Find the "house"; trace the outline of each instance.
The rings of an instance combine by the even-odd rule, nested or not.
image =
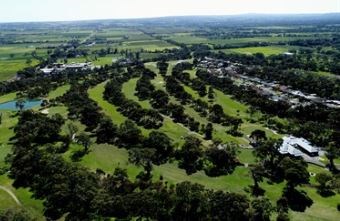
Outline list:
[[[289,154],[295,156],[300,156],[307,155],[311,157],[313,157],[318,156],[320,148],[313,146],[310,142],[303,138],[299,138],[292,136],[287,136],[283,138],[283,142],[279,150],[280,154]]]

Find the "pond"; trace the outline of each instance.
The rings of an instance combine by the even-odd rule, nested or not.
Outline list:
[[[31,100],[25,100],[24,107],[25,110],[33,108],[41,105],[42,101],[42,100],[37,99],[33,99]],[[16,100],[12,100],[14,101],[4,102],[6,103],[0,103],[0,110],[18,110],[18,108],[16,106]]]

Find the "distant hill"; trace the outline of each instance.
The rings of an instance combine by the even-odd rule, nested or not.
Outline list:
[[[93,26],[134,26],[138,25],[142,26],[151,24],[156,25],[169,26],[176,25],[180,26],[191,25],[212,25],[235,26],[273,25],[281,25],[302,24],[300,25],[317,24],[321,25],[328,24],[340,24],[340,13],[328,13],[324,14],[247,14],[235,15],[213,16],[185,16],[163,17],[153,18],[131,19],[120,19],[98,20],[71,21],[57,22],[39,22],[17,23],[0,23],[0,29],[23,28],[42,28],[55,27],[53,28],[64,27],[65,25],[74,26],[82,26],[86,27]]]

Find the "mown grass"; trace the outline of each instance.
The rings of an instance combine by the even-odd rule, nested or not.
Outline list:
[[[142,108],[146,109],[150,109],[151,107],[150,103],[146,100],[142,101],[138,100],[140,99],[135,95],[136,91],[136,84],[139,79],[140,78],[133,78],[128,81],[129,82],[124,83],[122,87],[122,91],[127,98],[135,101],[139,103],[142,107]]]
[[[70,85],[68,84],[61,86],[50,92],[47,97],[49,99],[54,99],[65,94],[70,88]]]
[[[92,88],[90,88],[88,92],[90,99],[94,100],[99,106],[105,114],[106,115],[112,119],[112,120],[115,124],[119,124],[123,123],[126,119],[123,115],[118,112],[117,107],[108,102],[109,101],[104,100],[103,95],[105,88],[106,82],[104,82]]]

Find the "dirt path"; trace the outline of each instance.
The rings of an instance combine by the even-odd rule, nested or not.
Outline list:
[[[5,187],[0,185],[0,189],[3,190],[9,194],[17,204],[17,205],[21,206],[21,203],[20,202],[13,192],[9,189]]]

